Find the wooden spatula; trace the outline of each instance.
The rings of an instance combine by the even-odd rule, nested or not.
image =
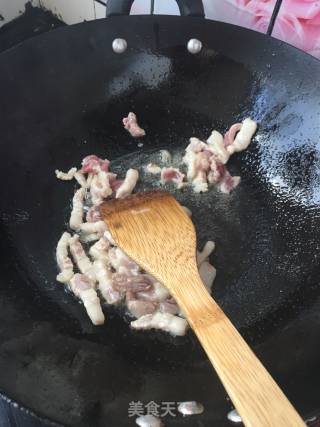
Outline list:
[[[246,426],[255,427],[291,427],[306,426],[286,397],[218,305],[208,293],[199,276],[196,261],[196,236],[194,226],[177,201],[167,192],[154,191],[134,195],[122,200],[118,199],[113,201],[104,203],[101,207],[101,213],[117,245],[132,259],[166,286],[179,304],[203,347]]]

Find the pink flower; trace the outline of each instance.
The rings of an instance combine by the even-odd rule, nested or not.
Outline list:
[[[276,22],[272,35],[310,53],[320,59],[320,0],[283,0]],[[207,17],[213,19],[231,23],[266,33],[276,1],[274,0],[229,0],[217,1],[207,0],[204,2]]]
[[[269,23],[276,1],[277,0],[235,0],[213,1],[208,0],[204,2],[206,15],[208,18],[235,24],[261,32],[266,33]]]
[[[320,1],[308,0],[283,0],[272,35],[293,45],[319,58],[320,58]]]

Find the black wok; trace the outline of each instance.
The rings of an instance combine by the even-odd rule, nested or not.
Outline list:
[[[120,172],[129,165],[143,165],[157,149],[165,147],[176,153],[182,152],[190,136],[207,137],[213,128],[224,131],[233,123],[249,115],[259,122],[259,130],[248,150],[230,161],[230,172],[242,175],[242,183],[229,197],[213,190],[196,198],[187,191],[176,196],[193,211],[200,247],[206,238],[216,240],[217,249],[212,260],[218,271],[213,294],[302,415],[307,419],[318,414],[320,385],[320,300],[319,296],[320,250],[320,183],[319,142],[320,136],[319,103],[320,65],[317,60],[281,42],[245,29],[196,17],[140,16],[122,16],[63,28],[28,41],[0,55],[0,139],[2,196],[1,200],[0,391],[41,416],[69,426],[107,426],[118,427],[134,425],[133,419],[128,417],[129,402],[198,400],[205,405],[205,414],[191,419],[166,417],[167,426],[229,426],[226,415],[233,407],[191,331],[186,337],[175,339],[159,332],[139,333],[131,331],[119,312],[106,307],[107,321],[104,327],[93,327],[80,304],[56,282],[55,246],[68,218],[73,185],[57,182],[53,171],[79,165],[83,156],[93,153],[114,160],[114,168]],[[122,128],[121,120],[129,111],[135,111],[147,133],[141,148]],[[127,39],[128,49],[124,54],[114,54],[111,45],[116,37]],[[190,37],[202,40],[203,50],[192,56],[185,47]],[[192,14],[192,10],[181,6],[183,14]]]

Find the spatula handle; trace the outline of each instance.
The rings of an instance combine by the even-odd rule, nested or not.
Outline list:
[[[188,286],[188,292],[179,292],[175,297],[186,315],[189,322],[222,382],[244,423],[248,427],[301,427],[306,425],[271,376],[258,359],[218,305],[210,296],[204,287],[199,277],[194,277],[194,286]]]

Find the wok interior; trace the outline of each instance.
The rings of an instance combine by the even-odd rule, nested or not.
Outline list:
[[[17,143],[8,146],[6,156],[16,167],[10,193],[3,197],[3,246],[6,250],[6,266],[7,287],[3,290],[3,321],[14,328],[18,337],[16,341],[8,340],[6,354],[14,358],[3,379],[4,389],[16,396],[16,385],[10,381],[10,370],[21,364],[30,364],[30,374],[37,375],[48,365],[55,381],[41,373],[42,397],[35,406],[34,399],[38,392],[32,391],[33,380],[21,378],[27,370],[20,370],[18,397],[41,413],[64,420],[69,411],[74,422],[96,416],[97,423],[106,415],[119,419],[112,403],[117,395],[117,405],[124,411],[132,396],[172,399],[190,399],[194,389],[198,400],[206,402],[208,380],[213,394],[224,395],[193,335],[177,340],[160,333],[133,333],[118,310],[106,308],[107,324],[99,328],[91,326],[83,309],[56,281],[55,246],[68,220],[74,187],[72,183],[63,185],[55,179],[54,170],[78,166],[84,156],[93,153],[112,160],[112,169],[122,174],[128,166],[139,168],[156,159],[158,148],[168,148],[178,159],[192,135],[205,140],[213,129],[223,132],[236,121],[250,116],[259,122],[258,132],[247,152],[235,156],[230,163],[230,173],[241,175],[242,183],[230,196],[221,194],[214,189],[203,195],[195,195],[188,189],[174,193],[178,200],[192,210],[200,246],[207,240],[215,240],[217,249],[211,258],[218,271],[212,293],[237,327],[243,331],[248,339],[257,344],[301,311],[318,294],[317,279],[319,271],[318,239],[319,207],[317,151],[317,130],[312,133],[302,112],[303,105],[314,102],[307,97],[309,88],[301,85],[301,93],[297,97],[290,85],[276,79],[267,66],[264,72],[208,47],[199,57],[191,57],[181,45],[172,48],[164,47],[155,53],[145,50],[131,52],[116,65],[109,65],[98,55],[97,69],[86,67],[83,73],[68,62],[69,69],[59,69],[59,52],[56,66],[50,71],[44,59],[40,66],[54,77],[44,97],[40,95],[44,81],[30,78],[31,87],[18,87],[13,97],[24,95],[26,104],[30,103],[30,113],[24,107],[17,107],[16,120],[24,120],[7,138],[24,138],[25,146]],[[147,133],[141,148],[122,128],[121,120],[129,111],[135,111]],[[194,386],[183,389],[179,383],[190,366],[194,370],[191,375]],[[139,188],[146,189],[158,185],[157,180],[146,176]],[[59,393],[71,402],[64,408],[60,397],[52,407],[47,403]],[[74,382],[66,371],[68,364],[79,373]],[[211,409],[226,405],[219,398]],[[95,40],[97,47],[101,44],[102,31]],[[98,404],[102,406],[99,415],[93,415]],[[64,75],[66,71],[73,73],[73,81]],[[105,387],[100,376],[109,380],[109,386]],[[36,103],[28,100],[34,90]],[[63,84],[57,85],[56,77],[62,78]],[[209,410],[204,416],[213,419]],[[114,379],[114,371],[122,372]],[[279,79],[282,72],[274,70]]]
[[[121,88],[121,93],[92,109],[60,131],[29,159],[29,164],[22,158],[24,179],[28,178],[35,198],[28,195],[28,206],[21,210],[28,220],[21,220],[21,226],[12,228],[12,244],[22,251],[20,259],[36,285],[37,292],[46,294],[67,313],[73,315],[74,310],[82,310],[64,290],[55,282],[56,268],[54,252],[57,241],[68,221],[74,184],[63,185],[55,179],[54,170],[79,166],[83,157],[92,153],[112,160],[112,169],[122,177],[128,167],[138,168],[143,173],[139,190],[159,186],[159,178],[144,173],[143,166],[152,161],[159,163],[158,149],[167,148],[173,153],[176,164],[180,162],[189,137],[196,136],[205,140],[213,129],[223,132],[234,122],[249,115],[260,121],[256,105],[261,95],[262,78],[248,71],[245,66],[233,62],[221,55],[206,59],[206,63],[197,69],[197,88],[200,95],[186,90],[193,82],[193,76],[184,76],[183,83],[179,83],[186,55],[178,52],[171,64],[171,73],[157,80],[148,60],[135,81],[128,80],[128,86]],[[212,260],[218,271],[213,294],[238,327],[248,327],[265,318],[281,306],[286,307],[302,285],[312,287],[317,273],[309,262],[315,251],[313,231],[305,221],[310,206],[294,196],[309,184],[303,179],[300,186],[290,181],[289,161],[301,162],[302,155],[312,180],[313,157],[310,147],[295,147],[284,149],[267,117],[260,122],[257,135],[247,152],[234,157],[230,163],[231,174],[241,174],[242,184],[229,196],[212,189],[206,194],[195,194],[189,189],[173,192],[178,200],[192,210],[200,247],[208,240],[215,240],[217,248]],[[147,132],[142,148],[122,129],[121,118],[130,110],[136,112]],[[285,189],[273,182],[280,172],[287,178]],[[227,70],[234,70],[239,79],[233,79],[231,86]],[[211,87],[207,87],[207,75],[212,72]],[[132,70],[124,70],[122,74],[131,76]],[[203,85],[209,94],[205,98]],[[299,168],[294,180],[299,180]]]

